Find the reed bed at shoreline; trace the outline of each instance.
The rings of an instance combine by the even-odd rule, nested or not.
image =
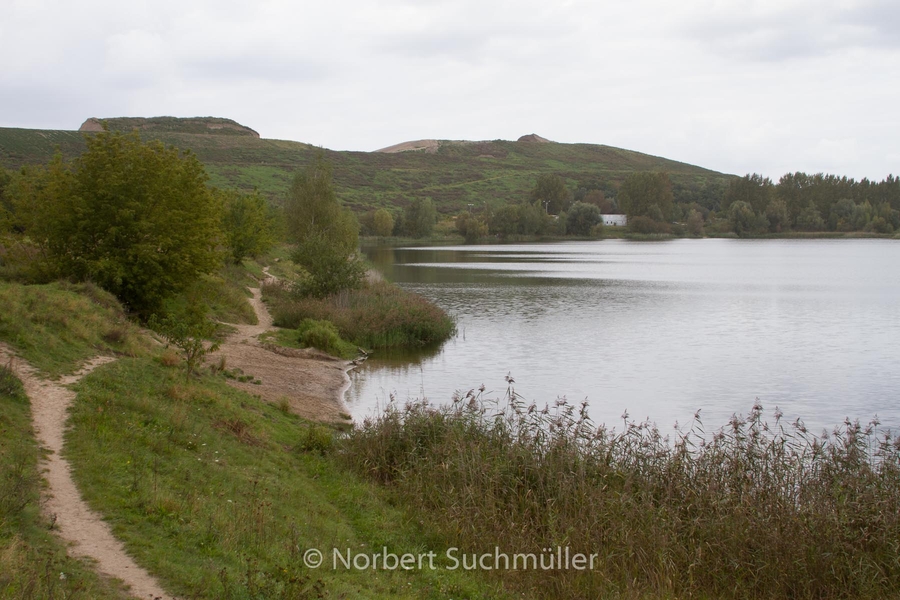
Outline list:
[[[345,290],[323,299],[302,297],[294,293],[289,284],[281,282],[270,282],[263,285],[263,294],[268,303],[276,326],[295,330],[305,319],[331,322],[336,326],[342,338],[368,349],[423,346],[441,343],[456,332],[454,321],[439,307],[422,297],[384,281],[366,282],[360,289]]]
[[[526,404],[511,385],[503,400],[486,400],[477,389],[457,396],[451,405],[435,407],[419,401],[400,407],[393,401],[382,415],[367,420],[341,442],[339,455],[353,470],[394,489],[408,509],[466,552],[542,552],[544,548],[568,547],[574,552],[599,554],[595,570],[517,571],[500,572],[505,585],[547,598],[650,597],[749,598],[885,598],[900,595],[900,442],[886,434],[879,437],[876,423],[865,426],[849,421],[826,437],[811,435],[800,421],[785,424],[776,410],[770,425],[760,405],[712,435],[705,432],[699,419],[672,440],[647,423],[625,422],[621,432],[593,425],[585,409],[559,399],[551,408]]]

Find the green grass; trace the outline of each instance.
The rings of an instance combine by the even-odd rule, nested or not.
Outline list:
[[[60,282],[43,285],[25,285],[0,282],[0,340],[12,346],[25,359],[51,377],[73,372],[86,360],[100,353],[127,355],[136,355],[146,351],[148,343],[136,326],[127,319],[119,303],[112,295],[89,283],[71,284]]]
[[[67,557],[65,546],[51,531],[50,524],[39,511],[41,480],[38,470],[39,449],[34,437],[30,419],[30,405],[19,382],[5,366],[0,366],[0,598],[20,599],[45,598],[65,598],[73,600],[124,599],[127,595],[111,582],[102,579],[88,566],[79,560]]]
[[[360,355],[359,348],[355,345],[340,339],[341,349],[333,348],[333,350],[328,350],[319,346],[301,341],[301,336],[298,329],[291,329],[275,328],[259,336],[261,342],[283,347],[288,348],[301,349],[313,347],[332,355],[348,360],[356,358]],[[307,320],[317,323],[325,323],[334,327],[329,321],[321,321]]]
[[[301,349],[306,347],[299,340],[298,332],[294,329],[273,328],[274,329],[264,333],[258,337],[261,342],[289,348]]]
[[[422,552],[441,543],[417,517],[394,506],[391,495],[349,473],[333,456],[333,433],[226,385],[223,379],[208,377],[185,383],[181,372],[150,359],[124,359],[99,369],[80,382],[67,441],[67,455],[74,466],[74,477],[90,505],[104,515],[139,563],[156,575],[170,592],[185,598],[317,598],[320,589],[331,598],[493,598],[502,596],[495,583],[486,582],[476,575],[443,570],[362,572],[328,568],[306,569],[301,558],[307,549],[351,548],[362,551]]]
[[[675,161],[602,145],[580,144],[533,143],[496,140],[476,143],[447,143],[436,153],[409,152],[390,154],[371,152],[341,152],[326,150],[326,158],[334,165],[335,190],[344,203],[358,213],[383,206],[397,212],[415,198],[431,197],[442,214],[457,214],[471,203],[482,208],[485,202],[515,202],[527,198],[538,175],[551,172],[562,176],[573,191],[579,183],[602,180],[617,184],[634,171],[666,171],[674,183],[685,185],[726,182],[730,176]],[[250,190],[255,188],[277,202],[283,200],[294,174],[312,162],[321,149],[298,142],[262,139],[238,135],[212,135],[169,128],[159,128],[141,133],[147,139],[157,139],[180,148],[192,150],[206,166],[212,185]],[[80,133],[68,131],[47,131],[0,128],[0,165],[13,169],[28,164],[48,162],[58,145],[65,158],[77,156],[85,147]]]
[[[259,285],[249,275],[247,270],[238,265],[226,265],[216,274],[203,275],[183,294],[169,301],[168,307],[173,310],[184,309],[189,302],[200,302],[209,307],[209,317],[218,322],[238,324],[256,324],[258,319],[248,299],[250,295],[246,287]]]
[[[351,360],[359,354],[357,346],[342,339],[335,325],[328,321],[309,319],[303,319],[295,330],[301,346],[315,348],[332,355]]]
[[[264,296],[267,300],[276,326],[294,329],[305,319],[330,321],[336,326],[342,338],[367,349],[425,346],[440,343],[455,334],[455,325],[450,317],[440,308],[423,298],[388,282],[380,281],[367,283],[361,289],[344,291],[324,299],[298,298],[282,283],[267,284],[263,288]]]
[[[495,584],[467,574],[441,570],[424,572],[309,570],[302,566],[302,551],[309,548],[351,548],[357,551],[421,552],[441,545],[415,517],[394,506],[392,496],[357,478],[334,460],[335,430],[310,423],[226,385],[225,378],[208,376],[186,382],[177,360],[150,357],[151,349],[137,328],[127,322],[116,299],[93,286],[56,283],[38,287],[3,283],[0,292],[5,309],[0,318],[0,338],[51,376],[69,372],[100,351],[120,354],[119,361],[98,370],[80,383],[65,448],[80,489],[94,509],[103,515],[142,565],[149,568],[172,592],[183,598],[490,598],[503,596]],[[66,560],[61,545],[48,535],[36,509],[40,479],[36,469],[37,449],[28,429],[28,406],[17,384],[0,369],[0,586],[0,597],[114,598],[117,593],[81,564]],[[223,275],[236,286],[247,276],[238,268]]]
[[[548,598],[897,598],[900,584],[900,442],[849,421],[828,439],[816,439],[798,422],[791,427],[776,416],[768,425],[757,405],[746,419],[735,418],[722,431],[704,436],[701,423],[670,441],[648,424],[628,423],[620,433],[593,425],[582,408],[560,401],[550,410],[523,403],[510,388],[505,402],[486,402],[476,390],[458,398],[452,406],[434,408],[422,403],[400,408],[390,404],[387,411],[351,434],[342,449],[342,457],[359,473],[386,485],[454,544],[479,552],[491,552],[496,544],[516,552],[541,552],[542,548],[568,547],[574,552],[598,554],[596,571],[521,572],[508,574],[503,583]]]
[[[262,268],[268,268],[268,272],[274,277],[291,281],[299,280],[305,272],[291,258],[295,246],[287,244],[279,244],[269,250],[265,256],[259,257],[252,264],[258,265]],[[259,279],[265,278],[263,274]]]
[[[330,321],[317,321],[313,319],[305,319],[298,324],[297,329],[286,329],[278,328],[265,333],[259,337],[262,342],[284,347],[297,349],[314,348],[331,355],[348,360],[356,358],[360,353],[357,346],[342,339],[336,327]]]

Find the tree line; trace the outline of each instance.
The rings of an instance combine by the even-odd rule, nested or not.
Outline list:
[[[620,183],[597,179],[571,185],[557,174],[538,175],[530,195],[514,203],[486,203],[461,212],[454,217],[457,232],[470,242],[489,236],[500,238],[568,235],[603,236],[602,214],[627,214],[630,232],[642,234],[713,235],[732,233],[742,236],[804,232],[862,232],[890,234],[900,231],[900,179],[891,175],[881,181],[860,180],[824,174],[788,173],[776,183],[758,174],[732,178],[726,183],[718,179],[673,182],[668,173],[634,172]],[[412,222],[408,213],[416,214],[417,199],[389,228],[378,229],[373,225],[376,214],[387,220],[394,217],[384,208],[362,217],[363,232],[368,235],[402,235],[420,237],[429,235],[436,218],[430,200],[427,226],[417,229],[403,224]]]
[[[821,173],[812,175],[798,172],[786,174],[776,183],[758,174],[749,174],[731,181],[722,199],[721,213],[727,217],[733,231],[739,235],[789,231],[835,231],[839,232],[860,231],[888,234],[900,230],[900,179],[890,175],[879,183],[864,179],[860,181]]]

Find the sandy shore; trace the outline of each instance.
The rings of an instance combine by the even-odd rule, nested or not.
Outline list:
[[[257,336],[272,329],[272,318],[261,298],[260,288],[251,288],[253,296],[250,301],[258,318],[258,325],[238,325],[236,333],[232,334],[221,346],[218,352],[209,356],[209,362],[215,364],[224,359],[226,369],[239,368],[244,374],[252,376],[258,383],[229,380],[231,385],[273,403],[287,403],[291,411],[305,418],[329,423],[349,423],[349,412],[343,402],[344,394],[351,384],[347,372],[352,366],[350,362],[338,359],[312,349],[305,350],[289,349],[261,343]]]

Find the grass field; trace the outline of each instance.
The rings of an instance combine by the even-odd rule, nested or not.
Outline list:
[[[223,379],[209,376],[186,384],[179,370],[147,359],[124,359],[95,371],[81,382],[67,442],[76,480],[91,506],[106,516],[132,553],[178,597],[219,599],[256,598],[504,598],[499,586],[479,576],[446,570],[379,570],[333,569],[333,551],[419,553],[440,545],[427,526],[395,504],[390,493],[349,473],[334,456],[333,430],[310,423],[226,385]],[[316,571],[303,565],[304,552],[314,548],[326,553],[326,563]]]

